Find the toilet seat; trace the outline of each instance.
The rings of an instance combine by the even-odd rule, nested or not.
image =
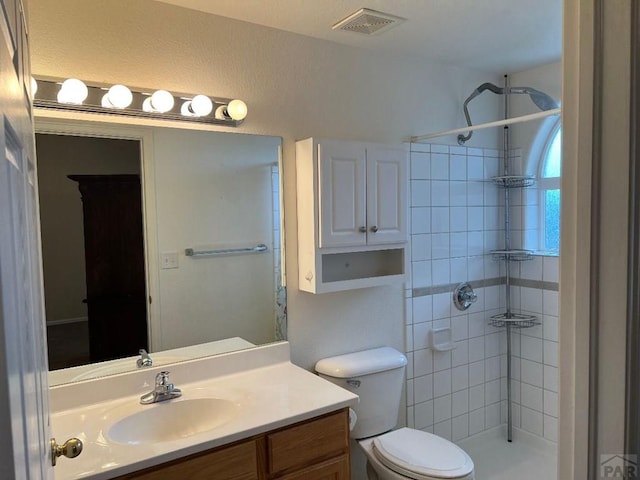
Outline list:
[[[473,471],[474,467],[472,459],[461,448],[445,439],[429,433],[409,428],[403,428],[378,436],[372,440],[372,451],[376,458],[386,467],[403,476],[416,480],[451,479],[467,478]]]

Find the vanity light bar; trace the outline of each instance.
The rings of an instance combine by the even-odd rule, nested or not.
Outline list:
[[[87,84],[77,79],[57,79],[36,77],[32,81],[34,94],[33,107],[38,108],[145,118],[192,122],[236,127],[241,124],[247,113],[246,104],[240,100],[218,97],[214,98],[199,94],[195,95],[169,92],[164,90],[133,89],[123,85]]]

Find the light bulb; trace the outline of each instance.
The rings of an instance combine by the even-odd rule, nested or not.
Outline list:
[[[184,116],[188,117],[192,117],[196,116],[191,107],[192,101],[188,100],[183,103],[181,107],[181,115]]]
[[[113,106],[110,101],[109,98],[109,94],[108,92],[104,94],[101,99],[101,106],[104,108],[113,108]]]
[[[106,95],[109,102],[113,108],[123,109],[127,107],[131,104],[133,100],[133,96],[131,91],[128,87],[118,84],[111,87]]]
[[[248,111],[247,106],[242,100],[235,99],[230,102],[229,103],[226,108],[227,114],[233,119],[237,121],[243,120],[247,115]]]
[[[32,97],[35,97],[36,94],[38,89],[38,84],[36,80],[32,75],[30,79],[31,81],[31,91]]]
[[[174,97],[168,91],[164,90],[156,90],[150,98],[150,105],[154,111],[164,113],[169,111],[173,108],[174,104]]]
[[[152,106],[151,105],[151,97],[149,96],[143,101],[142,108],[144,112],[146,112],[150,113],[154,111]]]
[[[213,104],[209,97],[202,95],[197,95],[190,101],[190,110],[197,116],[205,116],[210,114],[213,109]]]
[[[71,78],[64,81],[57,96],[59,103],[76,104],[81,105],[88,95],[88,88],[80,79]]]

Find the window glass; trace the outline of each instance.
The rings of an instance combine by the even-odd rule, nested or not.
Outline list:
[[[544,250],[559,250],[560,240],[560,189],[544,190]]]
[[[555,135],[547,151],[543,166],[542,176],[546,178],[556,177],[560,177],[561,173],[561,129],[559,128],[555,131]]]

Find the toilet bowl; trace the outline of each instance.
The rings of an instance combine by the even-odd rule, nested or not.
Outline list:
[[[351,434],[367,456],[367,472],[369,480],[474,480],[474,467],[472,459],[457,445],[439,436],[411,428],[394,429],[396,422],[404,378],[406,356],[389,346],[327,358],[316,363],[316,370],[320,376],[357,394],[360,398],[359,404],[353,407],[357,420]]]

